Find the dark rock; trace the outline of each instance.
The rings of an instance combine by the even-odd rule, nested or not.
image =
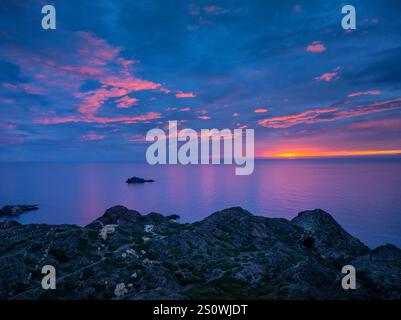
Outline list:
[[[364,277],[370,284],[368,291],[372,298],[389,299],[394,299],[401,300],[401,279],[400,275],[401,265],[401,250],[392,245],[385,245],[377,248],[364,255],[356,257],[350,264],[354,266]]]
[[[217,212],[201,221],[190,224],[179,224],[172,221],[176,216],[163,216],[157,213],[145,215],[121,206],[116,206],[107,210],[105,214],[84,228],[71,225],[23,225],[12,222],[0,223],[0,299],[401,299],[401,250],[390,245],[371,250],[350,235],[326,212],[319,210],[301,212],[293,221],[254,216],[240,207],[232,208]],[[41,285],[41,267],[47,264],[53,265],[57,271],[57,290],[42,290]],[[342,267],[347,264],[355,266],[357,273],[357,290],[343,290],[341,286]]]
[[[345,259],[351,257],[360,255],[368,252],[368,249],[362,242],[348,234],[333,218],[329,213],[319,209],[311,211],[305,211],[298,214],[295,218],[291,220],[292,223],[302,228],[305,232],[303,242],[307,239],[307,242],[312,243],[313,241],[313,246],[319,254],[336,259],[343,258]]]
[[[177,221],[180,219],[180,216],[175,214],[171,215],[166,216],[167,219]]]
[[[140,213],[134,210],[129,210],[128,208],[119,205],[108,209],[102,216],[87,226],[88,227],[98,224],[102,225],[113,224],[119,224],[119,221],[123,221],[125,222],[135,220],[136,218],[141,216]]]
[[[155,181],[153,180],[147,180],[142,178],[136,177],[132,177],[128,179],[127,179],[126,183],[131,184],[140,184],[149,182],[150,183]]]
[[[17,216],[27,211],[30,211],[39,209],[38,205],[7,205],[0,209],[0,217],[3,216]]]
[[[306,236],[303,241],[303,245],[308,248],[314,248],[314,238],[309,236]]]

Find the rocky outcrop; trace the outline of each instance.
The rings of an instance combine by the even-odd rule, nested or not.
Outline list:
[[[311,246],[322,255],[336,259],[348,259],[351,257],[358,256],[368,252],[369,250],[362,242],[348,234],[333,218],[330,214],[318,209],[318,210],[300,212],[291,222],[304,230],[304,240],[306,245],[309,240]]]
[[[38,205],[7,205],[0,209],[0,217],[5,216],[17,216],[27,211],[30,211],[39,209]]]
[[[305,211],[292,220],[258,217],[239,207],[232,208],[217,212],[199,222],[188,224],[176,223],[176,216],[165,217],[157,213],[142,215],[138,212],[118,205],[110,209],[101,217],[85,227],[69,225],[24,225],[9,221],[0,224],[0,299],[234,299],[399,299],[401,295],[401,250],[391,245],[384,246],[371,250],[349,234],[327,213],[321,210]],[[57,290],[43,290],[41,286],[41,268],[45,265],[53,265],[57,271]],[[343,290],[341,286],[343,265],[353,265],[357,272],[357,290]]]
[[[154,180],[147,180],[142,178],[136,177],[132,177],[128,179],[127,179],[126,183],[129,184],[139,184],[146,183],[150,182],[149,183],[154,182]]]

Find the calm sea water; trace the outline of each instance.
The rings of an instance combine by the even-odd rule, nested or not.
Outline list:
[[[0,206],[7,204],[40,204],[40,210],[26,213],[16,219],[22,223],[42,223],[57,224],[68,223],[84,225],[99,217],[109,207],[120,204],[144,213],[157,212],[164,214],[179,214],[183,222],[197,221],[218,210],[233,206],[241,206],[256,215],[275,217],[292,218],[302,210],[321,208],[331,213],[346,230],[372,247],[391,242],[401,248],[401,160],[351,159],[347,160],[263,160],[256,162],[254,173],[250,176],[235,176],[233,166],[150,166],[146,164],[128,163],[6,163],[0,164]],[[132,175],[156,180],[156,182],[140,185],[126,185],[125,180]]]

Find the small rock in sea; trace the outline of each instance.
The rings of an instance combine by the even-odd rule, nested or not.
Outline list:
[[[147,180],[142,178],[136,177],[132,177],[128,179],[127,179],[126,183],[131,184],[138,184],[150,182],[154,182],[154,180]]]
[[[3,216],[18,216],[23,213],[27,211],[30,211],[39,209],[38,205],[7,205],[0,209],[0,217]]]

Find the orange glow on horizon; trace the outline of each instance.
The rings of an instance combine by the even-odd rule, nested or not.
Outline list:
[[[314,158],[327,157],[341,157],[360,156],[364,156],[387,155],[401,155],[401,150],[397,149],[395,150],[365,150],[343,151],[303,151],[283,152],[267,154],[262,155],[265,158],[285,158],[289,159],[296,158],[311,158],[316,157]]]

